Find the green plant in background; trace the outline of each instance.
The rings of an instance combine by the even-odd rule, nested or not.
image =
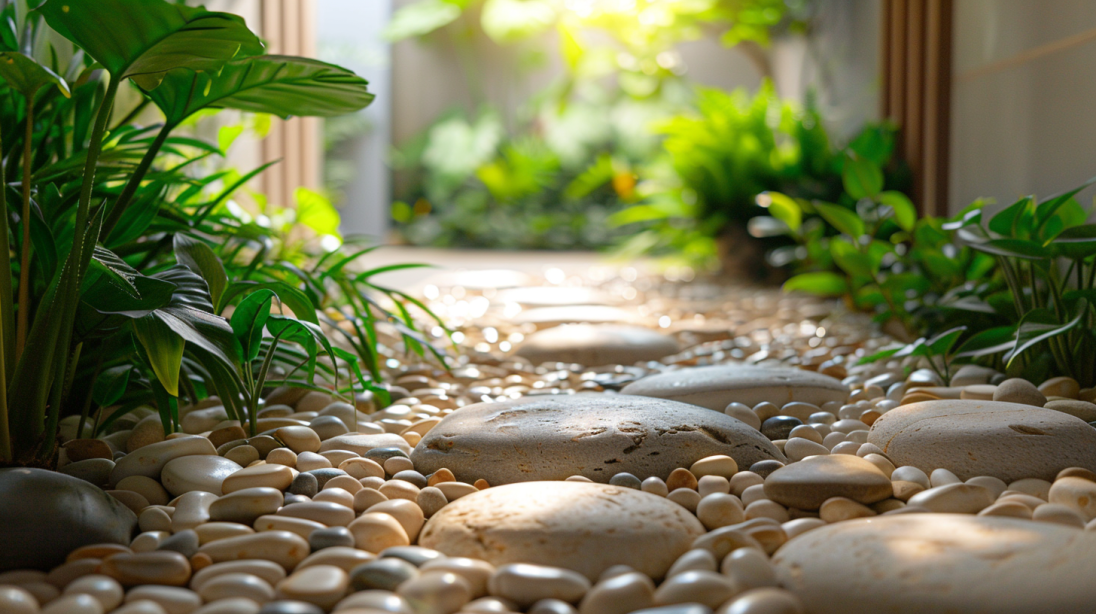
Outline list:
[[[358,110],[372,101],[365,81],[340,67],[302,58],[262,55],[262,45],[237,16],[156,0],[48,0],[31,13],[22,0],[0,8],[0,97],[6,101],[0,116],[0,338],[0,463],[51,464],[60,416],[80,415],[79,434],[94,412],[98,433],[127,411],[146,404],[157,407],[167,433],[178,427],[178,398],[192,403],[216,393],[230,414],[253,427],[263,386],[285,384],[347,393],[372,389],[384,405],[386,394],[378,384],[377,326],[391,317],[412,350],[423,351],[405,300],[389,290],[397,305],[361,310],[357,301],[377,299],[345,296],[328,281],[352,274],[344,251],[326,243],[339,217],[322,199],[305,194],[298,211],[283,218],[313,227],[327,250],[309,248],[310,239],[247,216],[230,197],[265,166],[243,175],[227,170],[209,173],[199,170],[204,160],[223,154],[235,132],[223,132],[220,147],[172,132],[206,109],[231,108],[278,115],[334,115]],[[365,356],[332,346],[322,333],[316,310],[341,307],[373,333],[363,336]],[[250,331],[267,331],[258,341],[249,334],[246,345],[223,313],[253,296],[276,298],[281,314],[255,310]],[[133,120],[153,104],[165,117],[161,125],[139,126]],[[126,113],[114,107],[130,90],[141,100]],[[324,266],[310,264],[327,252],[341,255]],[[370,283],[368,271],[353,276],[357,283]],[[364,377],[357,366],[363,359],[373,377]]]

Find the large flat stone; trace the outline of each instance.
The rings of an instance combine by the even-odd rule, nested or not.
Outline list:
[[[850,390],[837,379],[806,370],[783,367],[764,367],[741,364],[730,364],[682,369],[649,376],[626,386],[621,392],[628,394],[670,399],[721,411],[732,402],[742,403],[751,407],[762,402],[771,402],[779,406],[795,401],[811,403],[819,406],[830,401],[844,402],[847,398]]]
[[[460,480],[470,482],[483,478],[493,485],[540,480],[562,480],[572,475],[582,475],[598,482],[606,482],[618,472],[628,472],[642,479],[653,475],[664,479],[676,468],[688,467],[697,460],[720,453],[733,457],[742,468],[761,460],[785,460],[777,448],[760,433],[734,418],[690,405],[660,399],[612,394],[582,394],[564,397],[530,398],[514,401],[471,405],[454,411],[426,434],[411,455],[417,469],[425,475],[446,467]]]
[[[975,614],[1026,614],[1036,612],[1063,614],[1091,613],[1096,602],[1096,584],[1090,580],[1096,573],[1096,534],[1056,524],[1008,518],[945,514],[911,514],[847,521],[812,530],[788,542],[773,556],[780,584],[799,595],[810,614],[920,614],[929,612]]]
[[[1038,478],[1052,481],[1060,470],[1070,467],[1082,467],[1096,471],[1096,429],[1076,417],[1057,411],[1026,405],[993,401],[940,400],[909,404],[887,412],[873,424],[867,440],[881,448],[896,466],[912,465],[928,473],[937,468],[945,468],[964,480],[977,476],[992,476],[1008,482],[1024,478]]]
[[[576,363],[589,366],[631,364],[641,361],[657,360],[678,351],[678,344],[673,338],[647,328],[631,326],[576,324],[561,326],[536,332],[529,336],[518,349],[516,354],[528,359],[534,364],[549,362]]]
[[[128,545],[137,522],[135,514],[100,488],[80,479],[60,473],[41,469],[12,468],[0,470],[0,571],[25,568],[48,570],[64,562],[67,555],[81,546],[98,543],[112,543]]]
[[[684,508],[664,498],[627,488],[577,482],[533,482],[491,488],[465,496],[448,505],[430,519],[420,534],[419,545],[439,550],[447,555],[483,559],[495,565],[514,563],[532,563],[572,569],[595,581],[603,571],[614,565],[624,564],[655,578],[661,578],[676,558],[688,550],[694,539],[704,533],[703,526]]]

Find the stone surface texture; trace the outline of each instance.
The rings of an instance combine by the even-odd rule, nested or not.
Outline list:
[[[734,401],[751,407],[762,402],[771,402],[778,406],[795,401],[810,403],[820,406],[829,401],[844,401],[849,391],[838,379],[808,371],[786,367],[767,367],[737,364],[688,368],[662,373],[644,378],[625,387],[621,392],[628,394],[670,399],[721,411]]]

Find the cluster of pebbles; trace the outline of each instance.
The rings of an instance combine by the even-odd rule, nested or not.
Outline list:
[[[935,372],[906,362],[857,365],[856,359],[889,343],[860,316],[828,313],[832,306],[767,290],[658,290],[650,284],[639,305],[569,305],[566,299],[609,302],[604,291],[568,288],[462,291],[460,299],[502,296],[501,306],[461,326],[467,350],[447,369],[389,359],[394,405],[378,410],[367,395],[346,403],[328,394],[278,388],[268,395],[253,438],[227,416],[215,397],[181,411],[182,433],[165,436],[152,410],[140,410],[116,420],[111,433],[94,440],[67,423],[60,474],[14,468],[0,473],[0,570],[0,612],[16,614],[382,614],[779,614],[881,612],[1092,612],[1096,598],[1096,450],[1096,391],[1061,377],[1036,385],[975,366],[961,367],[946,385]],[[435,308],[460,306],[437,295]],[[516,301],[534,307],[518,311],[504,306]]]

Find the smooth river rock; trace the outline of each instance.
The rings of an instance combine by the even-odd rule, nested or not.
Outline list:
[[[785,367],[764,367],[741,364],[733,364],[690,368],[666,372],[641,379],[625,387],[622,393],[669,399],[722,411],[733,401],[752,407],[760,402],[771,402],[779,407],[794,401],[809,403],[819,406],[831,401],[844,403],[850,392],[838,379],[805,370]]]
[[[188,436],[163,441],[143,446],[118,460],[110,475],[110,486],[114,487],[123,479],[135,475],[158,479],[164,466],[170,461],[177,458],[194,455],[217,455],[216,450],[208,438],[197,436]]]
[[[824,456],[814,456],[778,469],[765,478],[763,490],[766,496],[784,506],[807,510],[816,510],[830,497],[844,497],[863,504],[870,504],[889,498],[894,494],[890,479],[878,468],[870,462],[857,456],[846,454],[835,454]]]
[[[540,480],[562,480],[578,474],[605,484],[617,473],[626,472],[643,479],[654,476],[665,480],[674,469],[691,466],[696,461],[714,455],[729,455],[742,467],[766,459],[786,460],[776,447],[760,433],[734,418],[689,405],[660,399],[622,395],[583,394],[556,398],[529,398],[513,401],[475,404],[459,409],[445,418],[420,441],[411,456],[417,470],[426,475],[446,467],[460,480],[470,483],[483,478],[491,485]]]
[[[1092,612],[1096,597],[1096,584],[1090,580],[1096,572],[1096,534],[1054,524],[1009,518],[946,514],[911,514],[847,521],[812,530],[786,543],[773,558],[780,584],[800,596],[810,614],[921,614],[927,612],[953,612],[967,614],[1018,614],[1036,612],[1075,614]]]
[[[575,324],[559,326],[533,333],[524,341],[515,353],[538,365],[547,362],[576,363],[591,366],[623,364],[631,364],[641,361],[656,360],[679,351],[678,343],[673,338],[647,328],[631,326]]]
[[[0,470],[0,572],[19,568],[50,569],[62,563],[70,552],[84,545],[106,543],[128,545],[137,523],[136,514],[99,488],[85,481],[60,473],[39,469],[13,468]]]
[[[1069,467],[1080,467],[1096,471],[1096,429],[1079,419],[1066,413],[1027,405],[992,401],[938,400],[905,405],[887,412],[873,424],[867,440],[883,450],[895,466],[912,465],[928,473],[937,468],[945,468],[963,480],[978,476],[993,476],[1008,483],[1025,478],[1036,478],[1053,481],[1058,472]]]
[[[322,442],[319,451],[324,452],[335,450],[344,450],[364,456],[370,451],[377,448],[397,448],[406,453],[410,453],[411,449],[406,440],[398,435],[390,433],[378,434],[363,434],[352,433],[333,437]]]
[[[627,488],[580,482],[531,482],[489,488],[463,497],[445,507],[428,521],[420,535],[419,544],[451,556],[485,560],[495,565],[514,563],[532,563],[574,570],[594,582],[606,568],[624,564],[655,578],[661,578],[679,556],[688,550],[694,539],[704,533],[704,528],[696,518],[684,508],[664,498]]]
[[[226,477],[242,469],[240,465],[222,456],[197,455],[177,458],[167,463],[162,470],[161,479],[163,487],[175,497],[191,491],[202,491],[218,495],[222,495],[222,485]]]

